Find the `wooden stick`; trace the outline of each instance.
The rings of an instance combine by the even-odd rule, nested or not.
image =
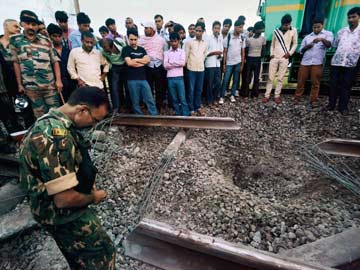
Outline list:
[[[62,92],[59,92],[60,97],[63,104],[65,104],[64,98],[63,97]]]

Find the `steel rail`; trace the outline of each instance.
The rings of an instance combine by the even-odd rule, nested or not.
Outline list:
[[[233,118],[207,117],[195,117],[173,116],[160,116],[138,115],[133,115],[122,114],[114,116],[113,123],[115,125],[138,126],[165,127],[191,128],[196,129],[214,129],[237,130],[241,129]]]
[[[234,269],[241,270],[259,269],[264,270],[325,270],[334,269],[325,266],[309,264],[301,261],[296,261],[281,257],[277,255],[253,249],[246,246],[227,242],[221,239],[200,234],[192,231],[180,229],[171,226],[164,223],[149,219],[143,219],[139,226],[124,240],[125,254],[133,258],[166,270],[191,270],[193,269],[230,270]]]
[[[316,145],[321,149],[321,150],[328,154],[338,155],[341,156],[356,157],[360,157],[360,140],[344,139],[328,139]]]

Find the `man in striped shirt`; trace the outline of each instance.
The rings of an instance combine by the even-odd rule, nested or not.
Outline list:
[[[281,103],[280,96],[282,88],[282,83],[288,67],[290,57],[294,54],[297,47],[297,33],[296,29],[291,27],[292,18],[288,13],[282,17],[281,22],[281,27],[274,30],[270,51],[270,55],[269,74],[267,83],[265,96],[263,100],[264,103],[267,103],[270,99],[274,79],[277,72],[278,74],[278,80],[275,91],[275,103],[277,104]]]

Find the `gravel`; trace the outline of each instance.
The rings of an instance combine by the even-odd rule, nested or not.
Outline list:
[[[324,112],[320,107],[310,111],[306,101],[294,106],[289,96],[285,97],[282,105],[275,107],[272,103],[264,106],[259,99],[232,104],[228,103],[223,107],[207,112],[209,116],[225,116],[234,117],[241,127],[240,131],[217,131],[203,130],[195,131],[180,150],[177,159],[168,171],[168,179],[164,181],[154,201],[155,207],[152,218],[205,234],[223,238],[228,241],[247,244],[260,249],[277,253],[281,249],[293,248],[343,231],[352,227],[359,227],[360,221],[358,213],[359,203],[358,198],[336,182],[308,168],[301,156],[301,145],[321,142],[324,139],[333,137],[359,139],[359,117],[354,109],[352,115],[345,117],[336,112]],[[360,172],[359,163],[356,159],[346,158],[346,163],[356,172]],[[352,107],[359,107],[359,100],[353,100]],[[325,105],[326,101],[322,99],[320,104]]]
[[[235,243],[243,243],[259,249],[276,253],[283,249],[290,249],[343,231],[349,228],[360,226],[360,204],[354,195],[332,180],[308,168],[302,159],[299,149],[301,145],[319,142],[326,138],[336,137],[359,139],[359,118],[354,108],[353,115],[345,117],[335,112],[324,112],[319,108],[310,111],[305,100],[294,106],[289,97],[284,97],[284,103],[278,107],[262,104],[260,99],[231,103],[207,112],[207,116],[221,116],[234,117],[241,127],[240,131],[196,130],[180,149],[177,157],[166,173],[153,201],[153,210],[148,217],[197,232],[222,238]],[[162,153],[176,134],[177,128],[135,128],[111,127],[108,134],[110,139],[106,140],[101,132],[92,138],[99,141],[92,153],[100,172],[96,185],[109,191],[107,200],[94,208],[97,212],[105,228],[118,248],[117,269],[156,269],[126,257],[121,246],[122,240],[133,227],[136,216],[135,211],[146,183],[154,171]],[[66,264],[50,237],[43,230],[33,230],[0,244],[0,269],[48,269],[49,263],[34,264],[48,257],[53,269],[67,269]],[[353,159],[346,159],[348,165],[358,172],[359,164]],[[353,108],[360,106],[359,100],[352,100]],[[325,106],[325,99],[320,103]]]

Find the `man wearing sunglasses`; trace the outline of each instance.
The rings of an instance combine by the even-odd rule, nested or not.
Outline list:
[[[116,251],[110,238],[102,227],[99,219],[88,205],[93,204],[99,204],[107,195],[106,191],[96,189],[94,183],[97,170],[91,161],[88,151],[88,143],[80,134],[79,129],[95,125],[107,115],[109,106],[106,93],[97,87],[82,87],[72,93],[67,103],[56,109],[51,109],[49,113],[38,119],[35,124],[26,135],[20,148],[20,184],[29,197],[30,207],[35,220],[53,237],[68,262],[71,269],[114,269]]]

